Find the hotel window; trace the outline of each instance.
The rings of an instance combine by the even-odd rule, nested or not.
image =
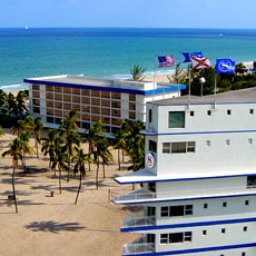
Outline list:
[[[116,92],[112,92],[111,95],[112,99],[121,99],[121,94]]]
[[[101,97],[104,98],[110,98],[110,92],[104,91],[101,92]]]
[[[129,101],[136,101],[136,94],[129,94]]]
[[[227,207],[227,202],[223,202],[223,207]]]
[[[192,232],[186,232],[182,233],[177,233],[165,234],[161,234],[160,237],[160,243],[163,244],[181,243],[184,242],[191,242],[192,240]]]
[[[212,112],[213,111],[209,110],[207,111],[207,115],[211,116]]]
[[[244,226],[243,229],[244,233],[245,232],[248,230],[247,226]]]
[[[224,228],[222,228],[221,231],[222,234],[225,234],[226,233],[226,229]]]
[[[250,109],[250,114],[254,114],[254,109]]]
[[[185,112],[183,111],[170,111],[169,114],[169,118],[168,127],[171,128],[185,128]]]
[[[228,138],[226,141],[226,145],[229,146],[230,144],[230,140]]]
[[[243,252],[242,251],[241,256],[246,256],[246,254],[247,253]]]
[[[120,108],[121,106],[119,101],[112,101],[111,105],[113,109],[114,108]]]
[[[149,151],[154,152],[156,153],[157,151],[157,143],[155,141],[149,140]]]
[[[151,124],[152,120],[152,109],[149,109],[149,121]]]
[[[256,176],[248,176],[247,179],[247,188],[255,188],[256,186]]]
[[[36,113],[40,113],[40,108],[38,107],[33,107],[33,112]]]
[[[249,200],[245,200],[245,205],[248,206],[249,204]]]
[[[212,141],[208,140],[207,139],[206,144],[209,148],[211,146],[211,142]]]
[[[194,117],[192,116],[194,116],[194,111],[190,111],[190,116]]]
[[[205,230],[203,230],[202,233],[204,236],[207,235],[207,231]]]
[[[162,144],[162,153],[174,153],[172,154],[181,153],[194,153],[195,151],[195,142],[182,142],[166,143],[166,142]]]
[[[162,153],[171,153],[171,143],[163,143],[162,146]]]
[[[80,89],[78,88],[72,88],[72,93],[75,94],[79,95],[80,93]]]
[[[94,97],[100,97],[100,91],[96,90],[92,90],[91,92],[91,96]]]
[[[227,115],[231,115],[231,110],[229,108],[227,111]]]
[[[208,204],[206,202],[204,205],[204,209],[207,209],[208,208]]]
[[[65,87],[63,89],[63,93],[70,94],[71,92],[71,88]]]
[[[192,215],[193,213],[193,205],[183,205],[179,206],[175,206],[165,207],[161,207],[161,217],[174,217],[179,216]]]
[[[39,85],[32,84],[32,89],[35,90],[39,90],[40,89]]]

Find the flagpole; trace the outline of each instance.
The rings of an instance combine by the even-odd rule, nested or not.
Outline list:
[[[190,108],[191,94],[191,70],[188,65],[188,71],[189,79],[188,83],[189,81],[188,86],[188,110]]]
[[[214,86],[214,110],[216,107],[216,101],[217,87],[217,75],[215,72]]]

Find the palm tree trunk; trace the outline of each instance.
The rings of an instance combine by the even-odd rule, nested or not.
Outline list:
[[[70,158],[69,156],[68,161],[68,172],[67,179],[67,183],[69,183],[70,177],[70,170],[71,166],[70,161],[71,163]]]
[[[97,160],[97,164],[96,177],[96,187],[98,191],[99,188],[99,159]]]
[[[102,164],[103,170],[103,178],[106,178],[105,167],[104,161]]]
[[[122,162],[124,162],[124,150],[122,150]]]
[[[36,146],[37,159],[38,157],[39,159],[39,145],[37,140],[35,140]]]
[[[59,189],[60,195],[62,191],[61,180],[61,169],[59,166]]]
[[[13,166],[12,181],[12,185],[13,195],[15,208],[15,212],[18,213],[18,208],[16,195],[15,184],[15,167]]]
[[[121,169],[120,156],[120,148],[118,148],[118,168],[119,172]]]
[[[77,204],[79,195],[80,193],[82,181],[82,174],[80,173],[79,185],[76,197],[74,205],[75,204]]]

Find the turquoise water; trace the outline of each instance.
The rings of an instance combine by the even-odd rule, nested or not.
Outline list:
[[[238,62],[256,60],[256,30],[240,30],[194,29],[98,29],[90,29],[86,28],[82,29],[36,29],[0,29],[0,88],[7,90],[15,90],[23,88],[22,85],[23,78],[63,74],[84,74],[89,76],[112,77],[127,77],[131,68],[134,64],[139,64],[146,68],[149,73],[154,71],[157,55],[174,55],[176,62],[184,60],[180,52],[189,51],[200,51],[214,63],[216,58],[233,58]],[[159,71],[169,72],[166,69]]]

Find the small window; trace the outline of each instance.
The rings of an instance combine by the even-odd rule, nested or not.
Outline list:
[[[245,200],[245,205],[248,206],[249,204],[249,200]]]
[[[160,244],[168,244],[168,234],[161,234],[160,237]]]
[[[250,109],[250,114],[254,114],[254,109]]]
[[[187,242],[191,242],[192,240],[192,232],[185,232],[184,235],[184,241]]]
[[[248,231],[247,230],[247,226],[244,226],[243,229],[244,232]]]
[[[255,188],[256,186],[256,176],[248,176],[247,179],[247,188]]]
[[[228,138],[226,141],[226,145],[229,146],[230,144],[230,140]]]
[[[163,143],[162,146],[162,153],[167,154],[171,152],[171,146],[170,148],[171,144],[172,143]]]
[[[193,205],[186,205],[185,208],[185,215],[192,215],[193,213]]]
[[[149,109],[149,121],[151,124],[152,120],[152,109]]]
[[[157,153],[157,142],[150,140],[149,141],[149,151]]]
[[[227,203],[225,202],[223,202],[223,207],[227,207]]]
[[[169,128],[185,128],[185,112],[183,111],[170,111],[169,114]]]
[[[207,235],[207,231],[205,230],[203,230],[202,233],[204,236]]]
[[[190,111],[190,116],[194,117],[192,116],[194,116],[194,111]]]
[[[168,217],[169,215],[169,207],[161,207],[161,217]]]
[[[241,256],[246,256],[246,254],[247,253],[243,252],[242,251]]]
[[[171,152],[174,153],[186,153],[186,142],[179,142],[177,143],[172,143],[172,145]]]
[[[174,234],[169,234],[169,243],[176,243],[183,242],[183,233],[172,233]]]
[[[250,138],[249,137],[248,142],[251,146],[253,144],[253,140],[254,139]]]
[[[195,142],[187,142],[187,152],[195,152]]]
[[[208,140],[207,139],[206,144],[209,148],[211,146],[211,142],[212,141]]]
[[[208,116],[211,116],[212,112],[211,110],[208,110],[207,113]]]
[[[208,204],[206,202],[204,205],[205,210],[206,209],[208,208]]]
[[[222,235],[223,234],[226,233],[226,229],[224,228],[222,229],[221,230]]]
[[[231,109],[227,110],[227,115],[231,115],[231,110],[229,110]]]

